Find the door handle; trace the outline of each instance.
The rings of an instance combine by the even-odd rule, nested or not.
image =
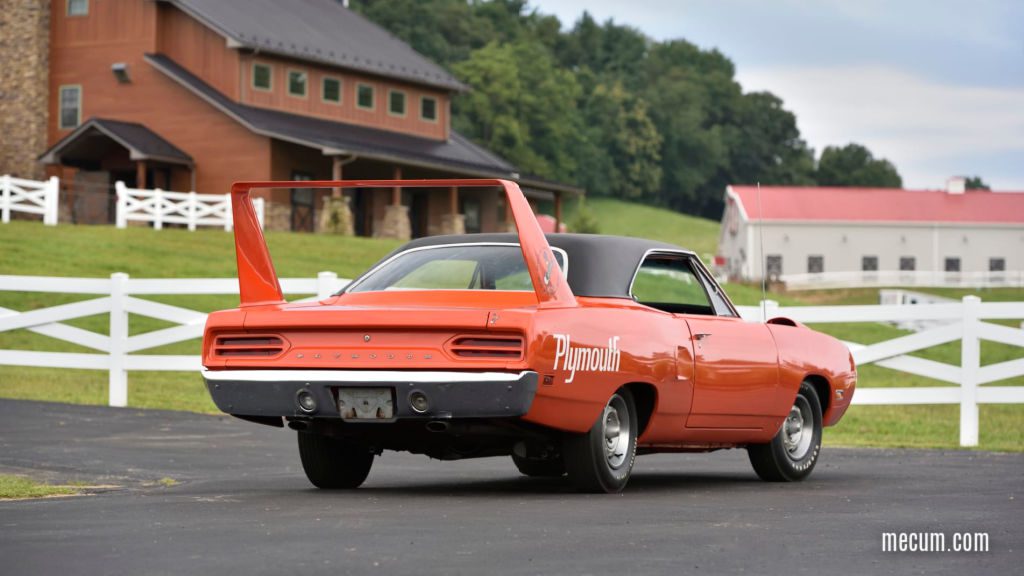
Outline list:
[[[699,341],[703,340],[711,336],[713,334],[707,333],[697,333],[693,335],[693,339]]]

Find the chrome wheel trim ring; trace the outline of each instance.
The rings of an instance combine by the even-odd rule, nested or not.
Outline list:
[[[791,460],[798,461],[804,458],[810,451],[814,438],[814,417],[808,400],[803,395],[798,395],[793,407],[783,424],[783,443],[787,454]]]
[[[631,431],[629,412],[625,402],[620,396],[614,395],[602,413],[602,436],[604,443],[606,461],[611,469],[618,469],[626,464],[630,449]]]

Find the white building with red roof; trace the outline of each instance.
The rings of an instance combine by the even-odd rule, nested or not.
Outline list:
[[[952,178],[944,190],[918,190],[863,188],[762,186],[759,195],[757,186],[728,186],[718,248],[717,267],[734,280],[759,281],[766,267],[770,279],[797,286],[916,285],[981,285],[1020,284],[1024,264],[1024,192],[999,192],[964,189],[964,179]],[[759,241],[764,236],[763,262]]]

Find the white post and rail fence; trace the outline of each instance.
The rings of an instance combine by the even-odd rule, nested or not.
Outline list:
[[[237,279],[135,279],[117,272],[108,279],[19,276],[0,276],[0,291],[87,294],[98,298],[23,312],[0,308],[0,332],[24,329],[96,350],[94,354],[0,349],[0,365],[99,370],[109,371],[109,405],[127,406],[129,371],[199,371],[200,355],[137,354],[144,350],[201,337],[207,314],[138,297],[152,295],[237,294]],[[871,364],[940,381],[955,386],[872,388],[870,382],[861,382],[852,402],[858,405],[916,405],[955,404],[960,406],[960,445],[978,445],[979,404],[1024,404],[1024,386],[987,386],[992,383],[1024,375],[1024,358],[984,366],[980,365],[980,341],[987,340],[1024,348],[1024,330],[986,321],[1024,319],[1024,302],[984,302],[970,295],[960,302],[909,306],[897,305],[780,307],[770,300],[763,304],[768,317],[784,316],[806,323],[852,323],[927,320],[943,322],[932,328],[871,345],[848,343],[857,365]],[[314,294],[321,299],[343,287],[348,281],[324,271],[315,278],[281,279],[283,292],[292,295]],[[909,353],[958,340],[962,343],[959,366],[913,356]],[[176,326],[131,336],[127,322],[131,313],[173,322]],[[105,335],[64,324],[66,320],[109,313],[109,333]],[[740,307],[745,320],[759,321],[763,310],[758,307]]]
[[[45,225],[58,225],[59,180],[55,176],[45,181],[39,181],[16,178],[8,175],[0,175],[0,218],[4,224],[10,222],[12,213],[20,213],[40,215]]]

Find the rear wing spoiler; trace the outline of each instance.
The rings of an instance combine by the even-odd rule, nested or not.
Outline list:
[[[291,188],[427,188],[450,187],[467,188],[498,187],[504,190],[518,233],[519,241],[540,307],[563,307],[575,305],[575,300],[543,232],[527,200],[516,183],[499,179],[439,179],[433,180],[251,181],[235,182],[231,189],[232,210],[241,307],[284,303],[283,295],[265,239],[253,205],[251,194],[252,189]]]

